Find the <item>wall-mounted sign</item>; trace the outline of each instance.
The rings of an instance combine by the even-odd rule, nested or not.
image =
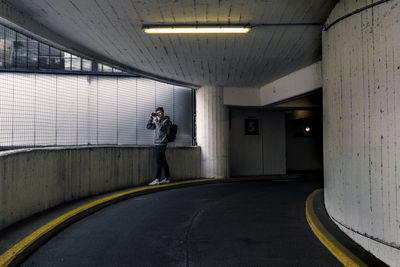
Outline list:
[[[259,123],[258,119],[245,119],[245,135],[259,135]]]

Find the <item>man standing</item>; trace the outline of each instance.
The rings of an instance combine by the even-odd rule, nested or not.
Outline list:
[[[155,185],[169,183],[170,181],[170,177],[169,168],[168,164],[166,160],[165,153],[168,141],[167,138],[170,131],[171,122],[168,116],[164,116],[164,111],[163,107],[159,107],[156,109],[156,113],[152,113],[151,117],[148,122],[146,128],[148,129],[155,130],[154,137],[155,152],[156,164],[157,164],[156,177],[149,185]],[[164,169],[164,173],[165,177],[164,179],[160,180],[162,169]]]

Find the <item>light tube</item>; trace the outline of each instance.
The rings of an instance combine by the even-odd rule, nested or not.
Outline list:
[[[250,27],[242,26],[191,26],[193,27],[185,26],[170,26],[166,27],[160,26],[156,26],[152,27],[144,27],[143,30],[146,34],[192,34],[215,33],[248,33],[251,29]]]

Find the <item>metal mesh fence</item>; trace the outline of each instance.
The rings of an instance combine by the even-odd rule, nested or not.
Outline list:
[[[179,127],[177,138],[171,145],[188,146],[192,145],[193,135],[193,90],[174,86],[134,76],[103,64],[76,56],[38,41],[7,27],[0,25],[0,150],[21,147],[79,145],[133,144],[146,145],[152,144],[153,133],[145,128],[149,115],[159,106],[164,106],[165,112]]]
[[[143,78],[106,76],[5,72],[0,72],[0,149],[8,149],[18,147],[80,145],[134,144],[145,145],[152,144],[153,133],[145,128],[148,119],[157,106],[163,106],[166,113],[174,123],[178,124],[178,131],[177,140],[170,145],[191,146],[193,133],[192,125],[193,115],[193,90],[162,83]]]

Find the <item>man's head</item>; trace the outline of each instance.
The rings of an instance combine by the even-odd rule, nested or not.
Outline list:
[[[164,111],[163,107],[158,107],[156,110],[156,114],[157,112],[159,117],[163,117],[164,115]]]

